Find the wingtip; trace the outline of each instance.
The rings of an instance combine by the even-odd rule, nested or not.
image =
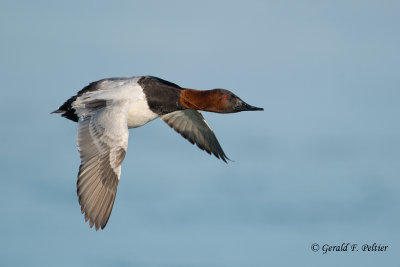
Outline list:
[[[228,157],[224,155],[225,156],[220,158],[227,164],[230,162],[235,162],[229,158]]]
[[[217,156],[217,158],[222,160],[223,161],[227,164],[228,164],[228,160],[229,161],[233,162],[233,160],[232,160],[225,155],[225,153],[219,154],[217,154],[213,153],[216,158]]]

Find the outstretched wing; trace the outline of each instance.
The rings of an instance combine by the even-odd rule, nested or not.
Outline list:
[[[193,144],[196,144],[200,149],[204,150],[210,154],[214,154],[216,157],[221,159],[225,162],[229,159],[225,154],[216,137],[214,133],[205,120],[201,113],[196,110],[187,109],[185,110],[172,112],[165,115],[161,116],[161,119],[165,121],[169,126],[182,135],[182,136]]]
[[[91,103],[86,103],[86,107],[90,107],[90,112],[84,115],[79,119],[78,128],[78,135],[77,142],[81,160],[81,164],[79,170],[77,185],[77,192],[82,213],[85,213],[85,221],[89,221],[91,227],[95,226],[96,230],[105,227],[110,216],[114,202],[121,172],[121,165],[124,159],[127,149],[129,132],[127,126],[127,112],[128,106],[127,102],[119,101],[110,104],[105,101],[96,100]]]

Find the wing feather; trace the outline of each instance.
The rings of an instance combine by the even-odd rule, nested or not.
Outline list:
[[[216,137],[214,133],[207,123],[204,118],[199,111],[190,109],[185,110],[172,112],[162,116],[161,115],[161,119],[165,121],[168,125],[190,142],[197,145],[201,149],[205,151],[210,154],[214,154],[216,157],[222,159],[225,163],[229,159],[225,154]]]
[[[103,229],[106,225],[109,219],[115,199],[121,171],[121,165],[125,157],[128,143],[127,112],[127,103],[121,101],[113,103],[109,103],[105,101],[98,101],[90,107],[94,109],[89,113],[81,117],[78,126],[78,148],[81,159],[81,164],[79,170],[77,184],[77,193],[82,212],[85,216],[85,220],[89,221],[90,227],[95,226],[96,230]]]

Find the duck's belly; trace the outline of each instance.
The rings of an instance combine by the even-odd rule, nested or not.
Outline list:
[[[142,126],[150,121],[151,121],[158,117],[159,115],[151,111],[148,105],[146,100],[144,98],[136,100],[131,104],[128,114],[128,128],[134,128]]]

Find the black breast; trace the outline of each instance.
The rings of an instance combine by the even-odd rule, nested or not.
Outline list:
[[[175,84],[159,78],[151,76],[145,76],[139,79],[138,84],[142,87],[148,103],[150,108],[153,112],[157,114],[162,115],[178,110],[182,110],[182,107],[180,103],[180,93],[181,87]]]

